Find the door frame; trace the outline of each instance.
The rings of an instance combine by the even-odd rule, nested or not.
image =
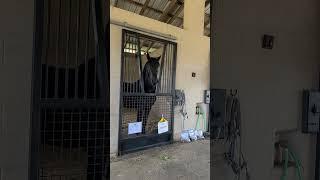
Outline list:
[[[174,127],[174,93],[176,81],[176,75],[177,53],[177,42],[171,41],[150,35],[145,34],[140,31],[135,31],[126,29],[122,29],[121,50],[121,69],[120,82],[119,111],[119,115],[118,138],[118,156],[134,152],[151,148],[165,145],[173,143]],[[167,133],[151,135],[144,135],[134,138],[121,139],[122,119],[123,117],[122,112],[123,106],[122,108],[123,86],[123,81],[122,83],[123,78],[124,50],[123,51],[124,45],[124,41],[126,33],[137,34],[137,38],[142,37],[148,38],[148,39],[156,41],[173,45],[174,49],[173,56],[172,69],[172,76],[173,74],[172,83],[172,92],[167,94],[163,93],[156,93],[153,95],[160,96],[172,96],[171,122],[170,120],[171,131]],[[138,143],[145,144],[145,145],[134,148],[128,150],[124,150],[122,146],[123,143],[127,143],[129,147],[132,146],[137,146]],[[151,143],[157,141],[157,143]],[[150,95],[149,93],[145,95]],[[137,51],[140,52],[140,50]]]

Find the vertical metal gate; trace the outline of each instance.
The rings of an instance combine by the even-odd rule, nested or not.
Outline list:
[[[175,84],[176,56],[177,47],[176,43],[126,30],[123,29],[122,50],[121,92],[120,99],[120,112],[119,135],[119,155],[151,147],[170,143],[173,139],[173,122],[174,118],[173,103]],[[167,132],[158,134],[158,123],[162,116],[168,121],[169,127]],[[140,122],[140,130],[136,133],[131,133],[128,126]]]
[[[32,135],[32,161],[31,180],[99,180],[108,179],[109,157],[109,101],[107,97],[109,82],[109,70],[106,46],[106,35],[109,31],[103,16],[104,2],[100,0],[39,0],[38,5],[42,13],[37,13],[37,35],[34,71],[34,91]]]

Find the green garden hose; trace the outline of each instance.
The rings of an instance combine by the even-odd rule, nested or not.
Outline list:
[[[201,115],[203,122],[204,127],[206,124],[206,118],[204,116],[204,112],[202,112],[200,107],[198,105],[197,107],[197,114],[198,114],[195,128],[196,130],[199,129],[199,120]]]
[[[289,151],[290,158],[296,163],[296,170],[297,168],[296,175],[298,176],[299,180],[302,180],[302,166],[300,160],[296,158],[296,155],[291,151]]]
[[[283,172],[283,175],[281,176],[281,180],[286,180],[287,179],[288,171],[288,167],[289,153],[287,148],[285,148],[285,152],[284,157],[285,155],[285,160]]]
[[[298,159],[297,158],[295,154],[287,148],[285,148],[284,157],[285,157],[284,161],[285,161],[283,169],[283,175],[281,176],[281,180],[287,180],[288,170],[288,165],[289,159],[295,162],[296,166],[296,176],[297,176],[299,180],[302,180],[302,166],[300,160]]]

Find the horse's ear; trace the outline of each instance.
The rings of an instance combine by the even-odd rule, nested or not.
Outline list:
[[[150,56],[148,52],[145,54],[147,55],[147,59],[150,60]]]

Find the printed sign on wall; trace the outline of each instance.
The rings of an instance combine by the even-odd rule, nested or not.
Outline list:
[[[142,131],[142,122],[137,122],[133,123],[129,123],[128,126],[128,134],[132,134],[141,133]]]
[[[162,134],[163,133],[168,132],[168,121],[163,121],[165,122],[159,122],[158,125],[158,134]]]

